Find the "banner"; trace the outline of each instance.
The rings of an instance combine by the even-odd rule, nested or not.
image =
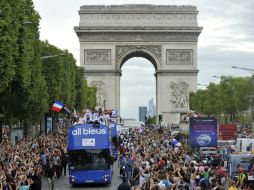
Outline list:
[[[200,117],[196,117],[198,118],[190,118],[190,135],[189,133],[191,147],[213,147],[217,146],[217,120],[214,118]]]
[[[104,125],[100,125],[100,126],[95,128],[93,124],[81,124],[79,125],[73,125],[73,126],[69,128],[69,132],[68,137],[69,137],[68,142],[68,149],[71,150],[91,149],[108,149],[109,147],[109,130],[108,126]]]
[[[46,134],[50,133],[51,131],[52,133],[52,127],[53,123],[52,122],[52,117],[47,117],[47,127],[46,125],[47,129]]]
[[[236,124],[220,124],[219,129],[219,140],[236,140],[237,136],[237,128]]]

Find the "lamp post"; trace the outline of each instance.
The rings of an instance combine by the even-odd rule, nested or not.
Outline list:
[[[253,75],[254,73],[254,69],[246,68],[239,67],[233,66],[232,67],[232,68],[237,69],[246,70],[247,71],[251,71]]]
[[[252,94],[248,97],[250,97],[251,104],[252,120],[252,127],[254,130],[254,69],[240,67],[234,66],[232,66],[232,68],[237,69],[243,70],[251,72],[252,76],[252,86],[253,90],[252,88]]]
[[[51,125],[51,131],[53,132],[55,129],[55,114],[53,110],[52,117],[50,118],[51,117],[47,117],[49,116],[48,113],[45,113],[43,118],[42,120],[43,122],[41,123],[44,123],[44,133],[47,134],[47,128],[48,126],[46,125]],[[39,58],[43,61],[44,60],[53,58],[65,55],[66,54],[62,53],[60,54],[50,55],[42,56]],[[41,128],[40,130],[42,130],[42,127]],[[42,124],[40,125],[42,126]]]

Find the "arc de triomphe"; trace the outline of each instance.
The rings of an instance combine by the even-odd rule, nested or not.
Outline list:
[[[127,60],[133,57],[142,57],[147,59],[155,66],[156,88],[156,112],[163,115],[163,122],[179,122],[179,114],[189,110],[189,92],[197,89],[197,45],[198,37],[203,28],[198,26],[197,17],[198,12],[196,6],[175,6],[169,5],[165,6],[157,5],[141,5],[117,5],[107,6],[101,5],[91,6],[81,6],[79,11],[80,17],[79,26],[74,27],[80,42],[80,64],[85,67],[86,77],[89,85],[96,86],[97,90],[96,98],[98,107],[106,107],[106,109],[115,109],[120,110],[120,87],[121,67]]]

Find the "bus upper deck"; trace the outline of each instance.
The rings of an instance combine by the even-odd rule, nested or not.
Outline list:
[[[69,160],[69,182],[72,184],[95,183],[110,183],[112,176],[112,155],[110,139],[110,134],[109,127],[105,125],[100,125],[96,126],[92,124],[73,125],[69,130],[68,152]]]

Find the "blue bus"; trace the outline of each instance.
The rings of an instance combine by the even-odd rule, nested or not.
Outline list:
[[[112,150],[114,159],[117,160],[118,158],[118,137],[117,122],[114,120],[113,119],[110,127],[111,135]]]
[[[73,125],[69,130],[68,150],[69,176],[69,180],[70,184],[79,184],[96,183],[107,184],[111,183],[113,170],[112,154],[111,147],[110,139],[109,130],[108,126],[104,125],[100,125],[96,126],[92,124]]]

